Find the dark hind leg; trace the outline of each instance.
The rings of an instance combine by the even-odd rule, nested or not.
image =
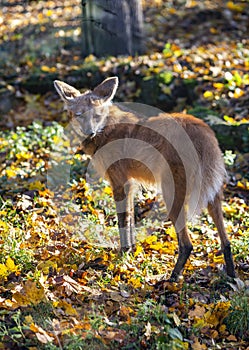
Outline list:
[[[217,228],[219,236],[221,241],[221,245],[226,265],[226,268],[228,276],[232,277],[236,277],[233,259],[231,251],[231,245],[224,226],[223,218],[220,195],[218,194],[217,194],[213,201],[208,204],[208,209],[209,213],[213,220]]]
[[[186,225],[186,221],[185,216],[184,209],[183,207],[181,211],[178,216],[176,213],[178,212],[171,211],[170,215],[170,219],[171,219],[174,225],[177,235],[179,248],[179,252],[177,261],[170,278],[170,281],[177,281],[179,277],[179,276],[183,270],[186,263],[190,255],[193,248],[188,232]]]
[[[184,268],[185,264],[189,257],[193,248],[188,232],[186,225],[186,219],[185,196],[185,191],[179,190],[177,187],[175,194],[170,187],[165,186],[163,189],[163,195],[168,211],[169,211],[168,215],[173,224],[175,228],[178,240],[179,250],[178,257],[177,261],[170,278],[170,281],[177,281],[179,276]]]

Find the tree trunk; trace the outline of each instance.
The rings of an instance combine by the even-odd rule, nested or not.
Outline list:
[[[129,55],[140,54],[143,50],[142,38],[143,18],[141,0],[82,0],[83,21],[82,26],[83,50],[83,55],[86,56],[90,54],[93,54],[97,56],[118,55],[122,54]]]

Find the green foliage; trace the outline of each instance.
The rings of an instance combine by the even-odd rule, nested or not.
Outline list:
[[[4,189],[11,187],[13,191],[18,193],[20,190],[18,186],[22,181],[36,176],[45,172],[49,152],[51,157],[50,162],[53,158],[51,152],[58,153],[61,157],[63,153],[67,155],[67,149],[64,147],[63,142],[67,142],[63,139],[63,127],[57,123],[53,123],[49,126],[43,127],[42,123],[38,122],[34,122],[27,127],[17,127],[15,131],[0,131],[0,151],[6,153],[6,162],[4,165],[4,170],[0,179],[0,193],[5,191]],[[13,184],[14,177],[17,181]]]
[[[13,204],[11,200],[4,201],[1,197],[0,200],[0,212],[5,214],[1,221],[0,226],[2,229],[1,234],[1,238],[4,240],[0,246],[0,263],[4,263],[8,256],[13,259],[15,263],[23,272],[27,272],[33,269],[34,256],[34,252],[26,248],[22,248],[22,245],[25,241],[25,237],[22,230],[25,230],[25,216],[20,216],[17,210]]]
[[[31,307],[29,307],[25,310],[24,311],[23,316],[31,316],[34,323],[45,329],[53,330],[52,325],[52,321],[55,316],[54,309],[51,302],[46,301],[48,302],[43,301],[45,302],[40,302],[40,303]]]
[[[28,329],[28,327],[22,325],[21,314],[20,310],[18,310],[18,311],[11,315],[11,320],[10,324],[5,322],[5,318],[6,316],[2,312],[0,323],[0,341],[2,342],[11,343],[15,346],[17,347],[21,344],[25,344],[25,335],[24,331]]]
[[[58,144],[54,140],[54,136],[58,137],[62,136],[63,128],[60,124],[53,122],[48,126],[43,126],[41,122],[35,121],[27,127],[23,127],[17,126],[16,130],[8,132],[4,131],[0,131],[0,136],[5,142],[1,146],[1,151],[9,151],[9,158],[15,157],[18,153],[47,148],[52,148],[50,149],[56,150],[56,145],[58,148]]]
[[[169,85],[172,81],[174,77],[173,78],[173,73],[170,71],[165,71],[161,73],[160,73],[158,77],[159,82],[165,84],[165,85]]]
[[[179,329],[173,325],[171,320],[164,306],[155,302],[153,299],[147,299],[144,303],[139,305],[136,318],[134,318],[131,326],[124,325],[124,328],[128,331],[132,332],[133,334],[137,334],[137,339],[134,343],[134,349],[139,349],[142,343],[146,344],[151,349],[159,350],[182,349],[186,349],[186,343],[183,342],[183,337]],[[130,347],[125,347],[122,349],[127,349]]]
[[[226,326],[230,333],[234,334],[236,336],[248,341],[249,339],[249,292],[248,290],[244,290],[239,293],[240,294],[235,294],[231,299],[231,306],[229,311],[229,315],[226,317],[225,322]]]
[[[210,115],[214,116],[218,116],[218,113],[211,109],[206,107],[204,107],[200,105],[196,105],[192,108],[188,109],[188,113],[193,115],[199,118],[204,120]]]
[[[102,340],[95,337],[89,333],[84,340],[81,335],[75,336],[69,336],[65,344],[66,349],[71,350],[83,350],[87,349],[92,350],[100,350],[111,349],[103,343],[105,342],[100,341]],[[50,350],[50,348],[47,349]]]
[[[164,56],[167,57],[177,57],[177,58],[183,55],[183,50],[182,50],[176,45],[172,44],[168,42],[168,43],[165,44],[163,51]]]
[[[237,260],[242,259],[246,259],[248,256],[249,238],[249,236],[247,232],[245,232],[244,236],[242,233],[237,239],[236,237],[233,241],[233,251]],[[249,220],[249,216],[248,218],[247,225],[248,225]],[[240,219],[238,216],[238,220]]]

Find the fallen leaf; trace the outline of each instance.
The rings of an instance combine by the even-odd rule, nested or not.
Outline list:
[[[192,310],[190,310],[188,314],[191,319],[196,318],[202,318],[204,315],[206,311],[205,307],[204,306],[196,305],[195,304],[195,308]]]
[[[13,291],[13,295],[12,300],[21,306],[36,305],[38,304],[45,299],[44,289],[41,285],[37,285],[37,283],[32,281],[26,281],[23,285],[15,287],[17,289]]]
[[[148,340],[151,336],[151,324],[152,323],[148,322],[145,327],[145,333],[144,334]]]
[[[198,339],[198,338],[195,337],[194,340],[194,342],[191,347],[192,349],[193,350],[206,350],[207,348],[208,347],[204,344],[201,344]]]

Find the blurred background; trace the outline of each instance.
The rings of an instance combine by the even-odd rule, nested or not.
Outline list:
[[[223,122],[244,124],[248,121],[249,51],[248,47],[249,5],[248,1],[235,1],[147,0],[133,0],[127,1],[107,0],[12,1],[1,0],[0,5],[0,128],[12,128],[18,125],[27,125],[35,119],[60,120],[61,116],[52,83],[54,79],[63,79],[79,88],[91,88],[107,76],[118,75],[121,83],[116,98],[121,101],[134,101],[156,106],[166,111],[187,111],[207,120],[212,124],[220,124],[219,118]],[[241,139],[241,132],[232,143],[227,137],[222,140],[226,146],[243,148],[248,147]],[[238,126],[244,136],[246,131],[245,126]],[[216,126],[218,131],[223,126]],[[220,139],[224,132],[222,128]]]

